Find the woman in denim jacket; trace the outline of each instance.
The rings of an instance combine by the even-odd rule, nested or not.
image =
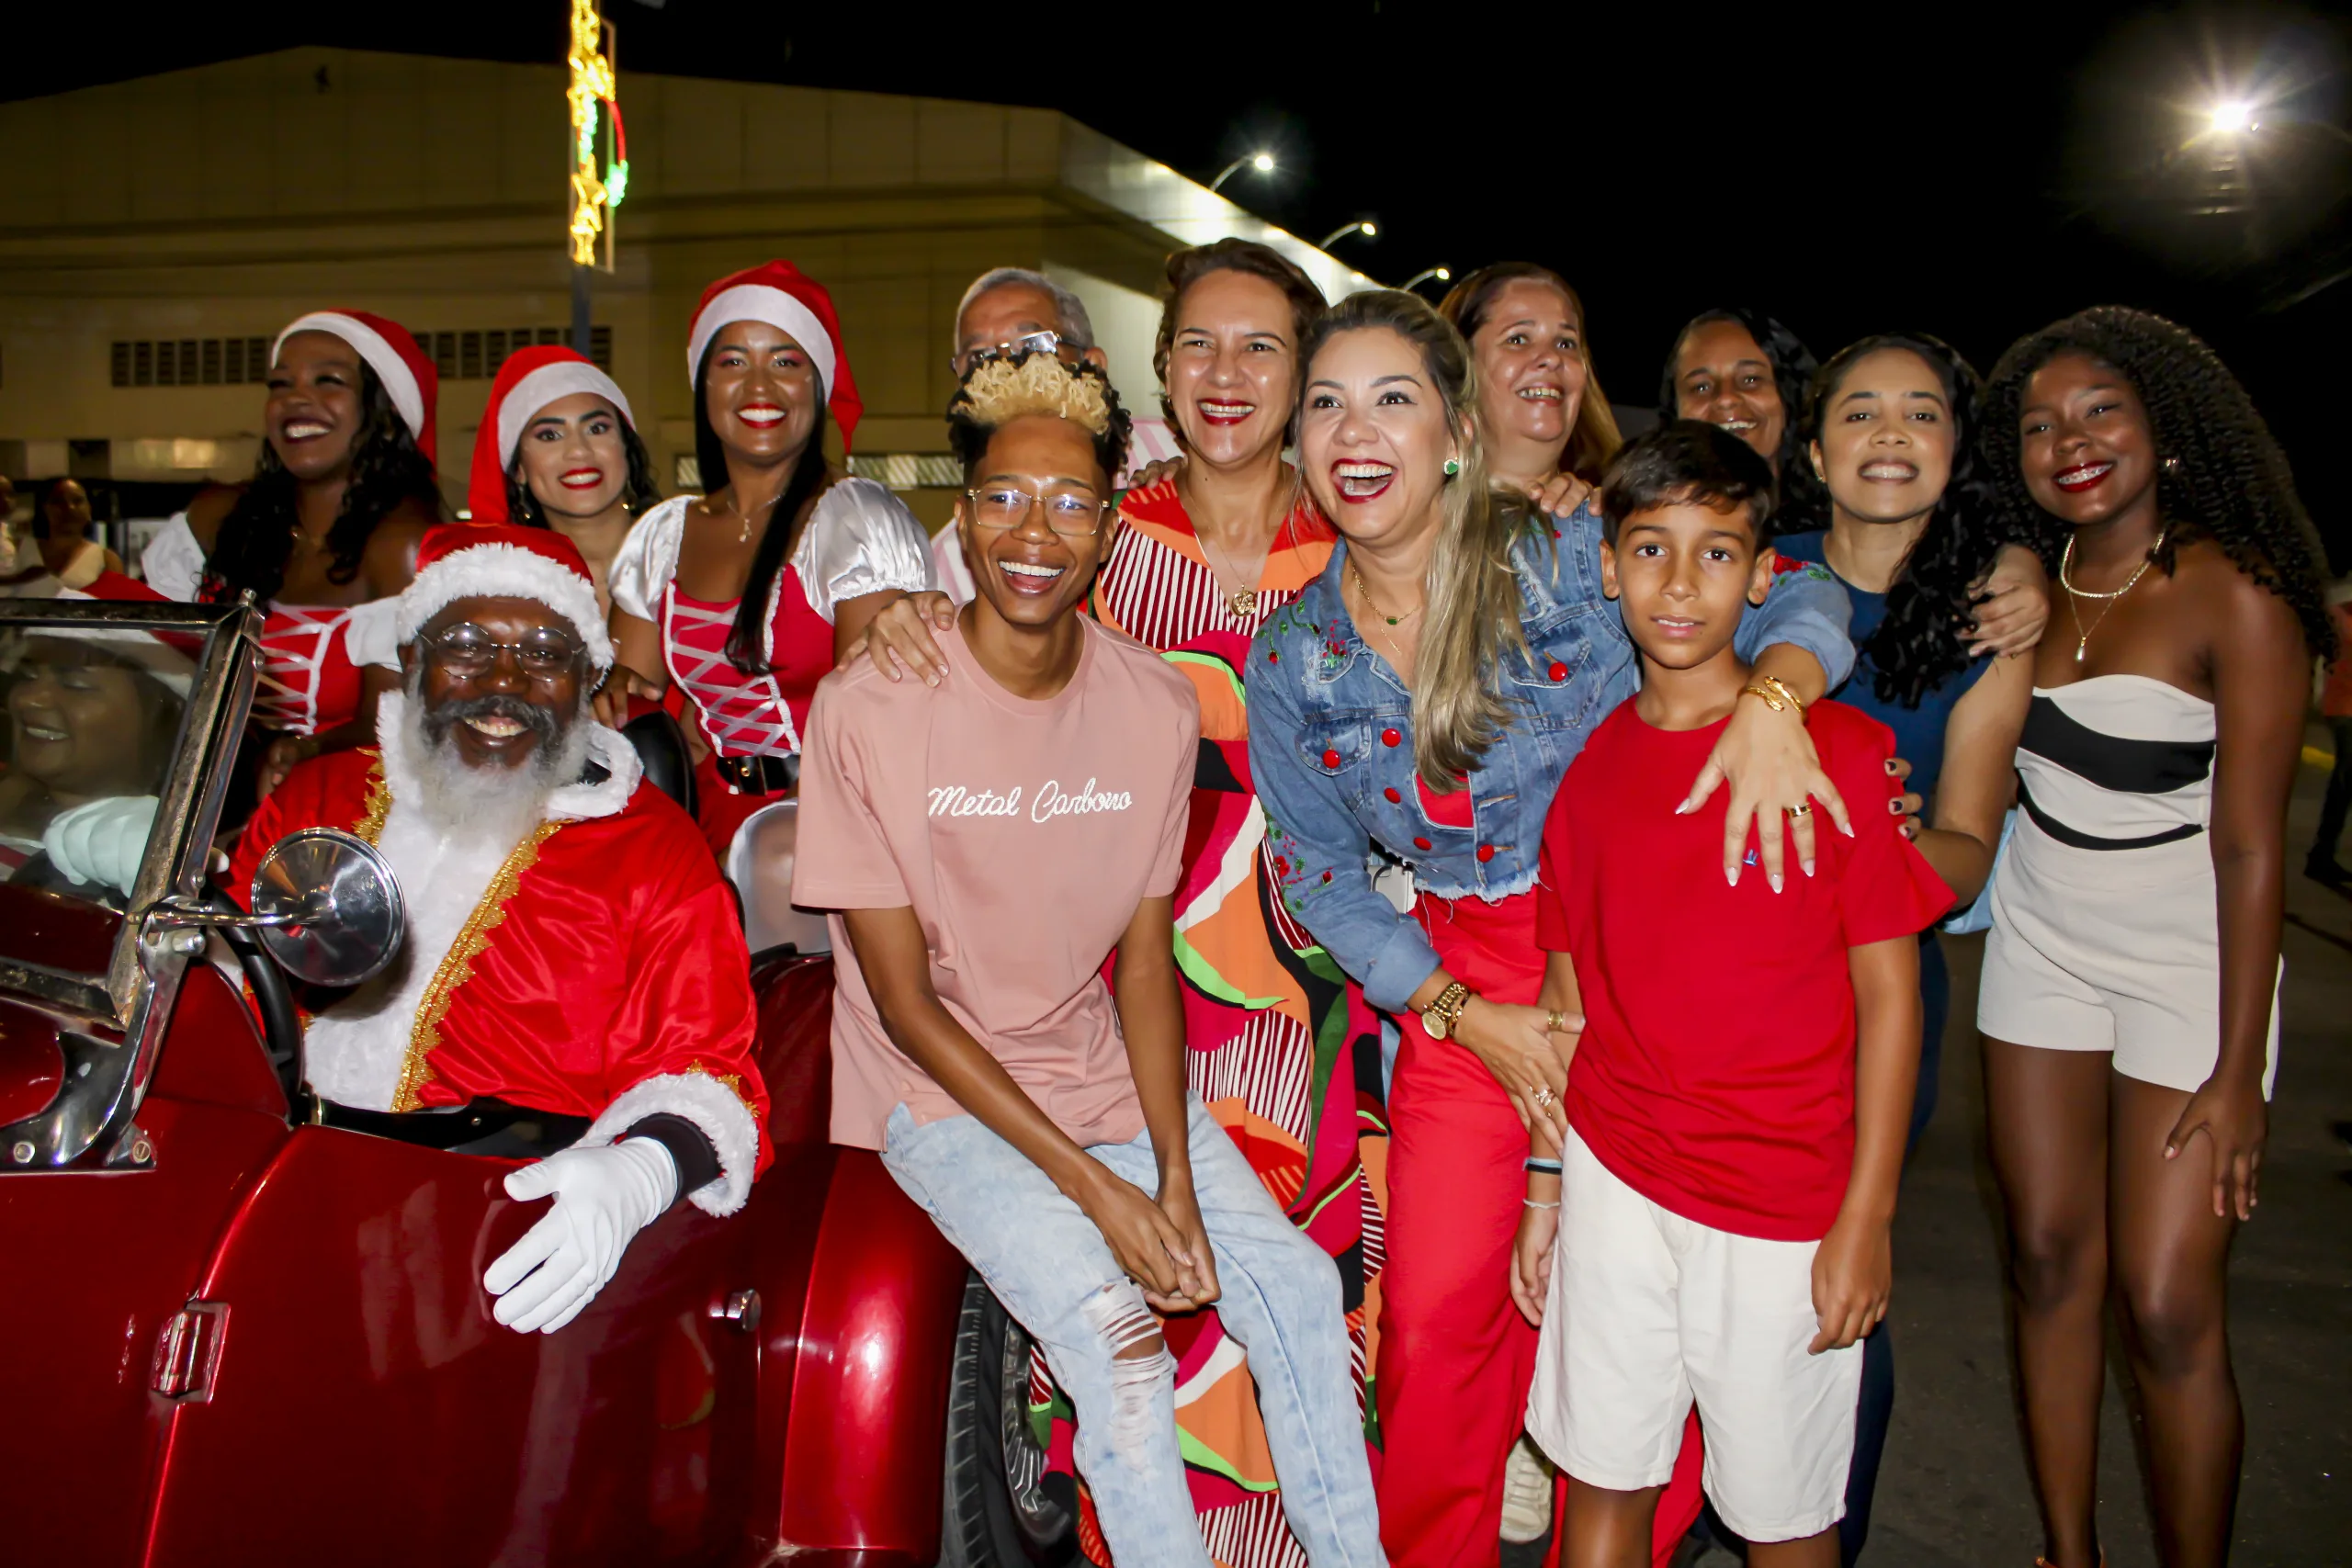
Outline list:
[[[1306,338],[1299,438],[1306,480],[1343,540],[1323,574],[1258,634],[1250,655],[1250,765],[1267,816],[1280,900],[1380,1007],[1400,1014],[1403,1040],[1391,1092],[1389,1260],[1375,1388],[1385,1444],[1381,1483],[1384,1540],[1399,1565],[1496,1563],[1504,1457],[1521,1425],[1536,1337],[1509,1303],[1506,1266],[1522,1197],[1526,1121],[1560,1121],[1565,1074],[1551,1033],[1575,1025],[1533,1008],[1543,976],[1532,912],[1543,821],[1563,773],[1595,724],[1637,687],[1637,657],[1598,580],[1599,519],[1585,510],[1547,521],[1490,493],[1476,432],[1476,384],[1462,338],[1417,297],[1381,290],[1343,299]],[[1815,568],[1787,577],[1743,628],[1738,644],[1771,700],[1744,700],[1685,808],[1729,782],[1725,874],[1742,875],[1751,819],[1761,827],[1758,872],[1781,886],[1786,809],[1799,868],[1813,863],[1813,800],[1843,827],[1846,810],[1818,766],[1797,709],[1845,677],[1851,661],[1844,592]],[[1374,885],[1382,860],[1404,865],[1418,897],[1406,914]]]

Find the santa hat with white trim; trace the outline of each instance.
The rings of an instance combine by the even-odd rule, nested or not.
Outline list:
[[[761,321],[789,334],[808,355],[817,371],[831,419],[840,428],[845,451],[864,410],[843,347],[838,318],[828,290],[787,261],[775,260],[713,282],[704,292],[690,330],[687,365],[690,386],[698,384],[705,355],[719,330],[731,321]]]
[[[586,563],[571,541],[554,530],[512,525],[439,525],[428,530],[418,550],[416,577],[398,598],[394,632],[401,646],[413,642],[428,622],[455,601],[478,597],[519,597],[542,603],[569,621],[598,671],[609,671],[616,657]]]
[[[588,358],[565,346],[546,345],[523,348],[511,355],[497,372],[477,435],[469,476],[468,497],[471,524],[480,526],[509,523],[506,480],[526,426],[548,405],[573,394],[590,393],[606,400],[634,429],[631,407],[616,383]]]
[[[273,364],[288,338],[300,332],[321,332],[337,337],[356,350],[383,387],[427,461],[435,461],[437,374],[435,365],[403,327],[387,318],[354,310],[307,312],[282,330],[272,345]]]

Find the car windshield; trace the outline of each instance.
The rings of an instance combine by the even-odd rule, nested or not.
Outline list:
[[[145,853],[160,795],[177,744],[197,660],[174,637],[131,627],[46,626],[0,630],[0,698],[5,698],[7,723],[0,742],[0,881],[121,910]]]

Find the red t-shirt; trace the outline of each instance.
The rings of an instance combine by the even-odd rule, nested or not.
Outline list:
[[[1820,813],[1816,875],[1806,879],[1790,856],[1786,891],[1770,891],[1752,833],[1738,886],[1727,886],[1720,863],[1727,790],[1688,817],[1673,813],[1728,721],[1691,731],[1661,731],[1640,719],[1630,698],[1599,726],[1566,774],[1545,825],[1537,924],[1540,946],[1573,955],[1588,1024],[1571,1067],[1566,1106],[1571,1123],[1603,1165],[1654,1203],[1719,1230],[1769,1240],[1812,1241],[1825,1236],[1845,1196],[1853,1154],[1856,1022],[1848,948],[1925,931],[1954,900],[1883,804],[1899,790],[1884,771],[1893,732],[1853,708],[1824,700],[1806,710],[1808,732],[1857,829],[1850,840]]]

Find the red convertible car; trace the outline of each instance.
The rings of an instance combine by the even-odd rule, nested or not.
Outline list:
[[[871,1155],[827,1143],[829,960],[780,951],[755,960],[775,1161],[743,1213],[720,1221],[682,1204],[638,1238],[589,1312],[555,1335],[517,1335],[492,1321],[482,1271],[543,1210],[504,1197],[506,1162],[308,1121],[298,1014],[266,943],[205,882],[256,673],[250,607],[0,602],[0,691],[9,706],[0,780],[0,1559],[40,1565],[706,1563],[1030,1564],[1074,1559],[1073,1499],[1046,1484],[1027,1408],[1030,1345]],[[142,856],[95,873],[59,846],[90,813],[153,817]],[[315,888],[285,938],[356,940]]]

